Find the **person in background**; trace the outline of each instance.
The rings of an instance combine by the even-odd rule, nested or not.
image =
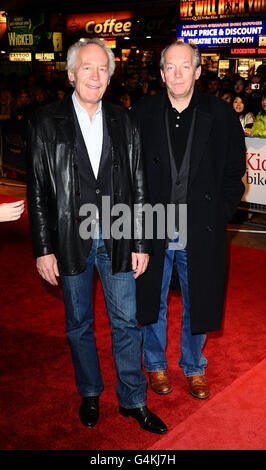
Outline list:
[[[43,105],[47,104],[49,101],[49,94],[47,88],[46,90],[44,86],[35,86],[33,90],[33,105],[37,107]]]
[[[233,93],[236,95],[240,95],[238,94],[244,93],[245,85],[246,87],[246,82],[244,78],[238,75],[234,77],[233,82]]]
[[[139,100],[132,109],[140,125],[151,206],[163,206],[170,227],[164,237],[154,229],[153,249],[147,270],[137,281],[137,317],[143,328],[143,363],[148,373],[151,389],[158,394],[168,394],[173,390],[167,371],[166,347],[167,343],[167,299],[174,261],[176,263],[182,296],[182,311],[179,365],[187,379],[191,396],[204,400],[209,396],[210,388],[205,375],[207,360],[202,352],[207,332],[220,329],[222,320],[226,263],[226,224],[232,217],[241,199],[244,189],[242,178],[246,168],[244,135],[238,118],[231,105],[217,97],[198,90],[196,83],[201,73],[201,59],[199,49],[194,45],[177,41],[162,50],[160,66],[165,89],[156,95]],[[175,213],[168,217],[169,204]]]
[[[266,77],[262,77],[261,81],[260,82],[260,89],[261,95],[265,90],[266,92]]]
[[[66,90],[64,88],[60,88],[60,86],[56,91],[56,97],[59,101],[60,100],[64,98],[66,94]]]
[[[266,90],[264,90],[262,94],[261,101],[261,109],[257,115],[251,129],[251,135],[253,136],[266,138]]]
[[[229,91],[223,91],[222,93],[221,91],[220,98],[222,99],[228,102],[228,103],[232,103],[233,99],[233,94]]]
[[[248,106],[249,104],[249,111],[253,113],[254,116],[256,116],[260,110],[261,108],[261,84],[263,83],[263,79],[258,75],[256,74],[251,77],[250,82],[250,88],[249,101]]]
[[[120,90],[120,91],[117,96],[117,103],[121,105],[127,109],[131,109],[131,99],[130,94],[125,87],[122,87]]]
[[[24,211],[25,207],[25,204],[23,200],[22,200],[14,202],[0,204],[0,222],[4,222],[15,221],[19,219],[22,215]]]
[[[30,102],[31,104],[30,96],[27,90],[25,89],[20,89],[17,94],[15,102],[12,111],[12,117],[14,117],[18,119],[18,120],[23,119],[25,113],[29,108],[30,110]]]
[[[249,112],[247,109],[248,104],[246,99],[242,96],[241,95],[237,95],[233,100],[232,104],[234,109],[238,115],[239,117],[240,122],[244,131],[245,136],[246,136],[250,135],[252,126],[255,118],[254,117],[253,113]]]
[[[228,76],[224,76],[221,80],[221,84],[220,95],[224,92],[232,92],[232,84],[231,80]]]
[[[136,318],[136,279],[146,270],[149,260],[150,242],[142,237],[114,236],[113,232],[102,234],[103,224],[112,221],[111,210],[115,205],[122,204],[130,207],[131,223],[135,223],[135,216],[141,226],[141,215],[139,207],[147,201],[147,194],[138,129],[129,112],[121,106],[117,106],[102,99],[115,68],[114,53],[98,39],[86,39],[77,42],[69,48],[67,56],[68,77],[75,91],[59,101],[37,109],[30,120],[28,147],[28,209],[34,254],[39,274],[52,285],[58,285],[57,277],[61,276],[66,318],[66,332],[73,360],[77,389],[82,398],[79,413],[80,422],[87,427],[95,427],[99,418],[99,399],[104,387],[101,375],[94,335],[93,322],[92,288],[94,265],[97,269],[102,283],[112,337],[112,348],[117,376],[117,395],[120,415],[134,418],[144,430],[158,434],[167,433],[167,426],[146,407],[146,394],[147,382],[141,366],[141,348],[142,334]],[[93,220],[83,232],[81,224],[91,209],[85,209],[88,205],[96,208]],[[112,208],[103,205],[103,198],[108,199]]]
[[[221,86],[221,82],[218,76],[214,72],[210,72],[206,74],[207,83],[207,87],[206,92],[214,96],[219,96]]]
[[[138,87],[139,79],[138,75],[136,72],[132,72],[128,74],[127,79],[125,84],[125,88],[130,96],[131,105],[133,105],[142,95],[142,90]]]
[[[14,96],[12,92],[7,88],[3,88],[5,89],[0,90],[0,120],[9,120],[11,116],[12,110],[12,108],[14,104]]]

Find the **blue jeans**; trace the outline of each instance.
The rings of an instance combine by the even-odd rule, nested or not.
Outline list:
[[[169,246],[165,251],[164,267],[162,281],[160,307],[158,322],[153,324],[143,326],[143,363],[148,372],[164,370],[167,368],[166,354],[165,354],[167,342],[167,299],[171,278],[173,263],[175,258],[182,295],[182,309],[181,336],[180,340],[181,354],[179,361],[179,365],[187,377],[194,375],[203,375],[208,362],[201,352],[206,338],[206,334],[191,334],[190,319],[190,306],[188,288],[187,265],[187,255],[186,250],[182,248],[177,238]]]
[[[104,387],[101,376],[95,342],[93,327],[92,285],[94,264],[98,271],[103,288],[107,313],[111,328],[112,348],[117,377],[117,393],[119,405],[128,408],[144,406],[146,402],[146,392],[147,382],[141,366],[141,349],[142,335],[136,319],[135,280],[132,272],[120,273],[113,275],[111,269],[111,261],[106,252],[102,237],[100,233],[94,239],[87,261],[86,270],[80,274],[72,276],[62,276],[63,296],[66,315],[66,334],[70,347],[75,373],[76,385],[81,397],[96,396],[100,395]]]

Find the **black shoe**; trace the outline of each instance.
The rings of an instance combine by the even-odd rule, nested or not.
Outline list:
[[[79,417],[81,421],[82,424],[87,427],[94,427],[96,424],[98,420],[99,416],[99,396],[93,396],[89,397],[82,398],[82,402],[79,411]]]
[[[140,407],[131,409],[127,408],[124,408],[120,406],[119,411],[120,414],[126,417],[132,417],[136,419],[139,423],[142,429],[153,433],[160,434],[165,434],[168,430],[166,426],[161,419],[154,414],[145,406]]]

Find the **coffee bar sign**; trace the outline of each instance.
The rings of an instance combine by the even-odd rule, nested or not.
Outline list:
[[[68,15],[66,18],[66,28],[68,36],[74,35],[76,34],[88,36],[99,36],[104,38],[129,36],[133,35],[136,36],[144,34],[149,34],[160,35],[164,30],[166,23],[166,17],[134,17],[132,12],[127,11],[125,12],[99,13],[94,15],[88,14],[78,14]]]

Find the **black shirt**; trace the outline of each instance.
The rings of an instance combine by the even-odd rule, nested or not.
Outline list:
[[[180,113],[173,107],[167,94],[168,108],[169,129],[171,141],[173,154],[176,162],[177,171],[179,171],[186,148],[194,107],[196,106],[197,102],[197,95],[196,88],[195,88],[189,104],[187,108]]]

